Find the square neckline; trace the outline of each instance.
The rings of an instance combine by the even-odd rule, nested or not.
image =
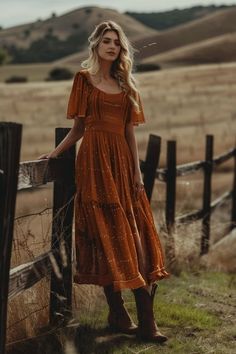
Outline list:
[[[84,72],[86,75],[88,81],[94,89],[95,89],[107,95],[113,95],[111,96],[120,95],[125,91],[121,90],[121,92],[117,93],[110,93],[102,90],[97,87],[93,84],[89,73],[88,70],[84,70]]]

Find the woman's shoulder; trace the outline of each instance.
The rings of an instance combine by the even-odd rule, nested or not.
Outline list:
[[[88,73],[87,69],[80,69],[80,70],[76,72],[75,76],[80,77],[87,77],[87,71]]]
[[[80,69],[80,70],[76,72],[74,77],[76,81],[80,84],[89,84],[88,71],[87,69]]]

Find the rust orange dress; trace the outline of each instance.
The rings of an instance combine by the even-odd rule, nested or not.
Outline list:
[[[93,85],[87,70],[83,69],[76,73],[68,102],[67,119],[85,119],[85,130],[76,159],[76,185],[75,212],[75,227],[76,273],[73,280],[77,283],[92,284],[103,286],[113,284],[115,290],[120,290],[126,288],[132,289],[148,285],[169,275],[164,266],[162,249],[155,226],[149,202],[144,189],[136,200],[133,180],[134,168],[133,157],[125,136],[125,129],[126,123],[131,121],[135,125],[145,122],[143,106],[140,113],[136,113],[130,100],[125,92],[114,94],[104,92]]]

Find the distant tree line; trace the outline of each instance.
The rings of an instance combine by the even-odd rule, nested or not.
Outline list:
[[[61,58],[79,51],[83,49],[87,41],[88,35],[87,31],[83,30],[79,30],[70,35],[66,40],[60,40],[57,36],[53,35],[53,29],[50,29],[44,37],[32,42],[28,48],[19,48],[14,45],[8,46],[5,48],[11,58],[11,63],[24,63],[47,62],[51,62]],[[29,37],[30,33],[28,32],[24,34]]]
[[[219,6],[212,5],[208,6],[195,6],[190,8],[182,9],[175,9],[170,11],[162,12],[143,13],[131,12],[126,12],[126,14],[132,17],[149,27],[151,27],[157,30],[164,30],[168,28],[174,27],[181,24],[203,17],[207,13],[211,13],[218,10],[226,8],[230,8],[234,6],[221,5]]]

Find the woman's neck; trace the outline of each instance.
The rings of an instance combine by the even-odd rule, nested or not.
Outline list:
[[[111,76],[111,69],[112,63],[107,61],[101,61],[100,64],[100,68],[98,73],[101,78],[105,79],[105,80],[110,78]]]

